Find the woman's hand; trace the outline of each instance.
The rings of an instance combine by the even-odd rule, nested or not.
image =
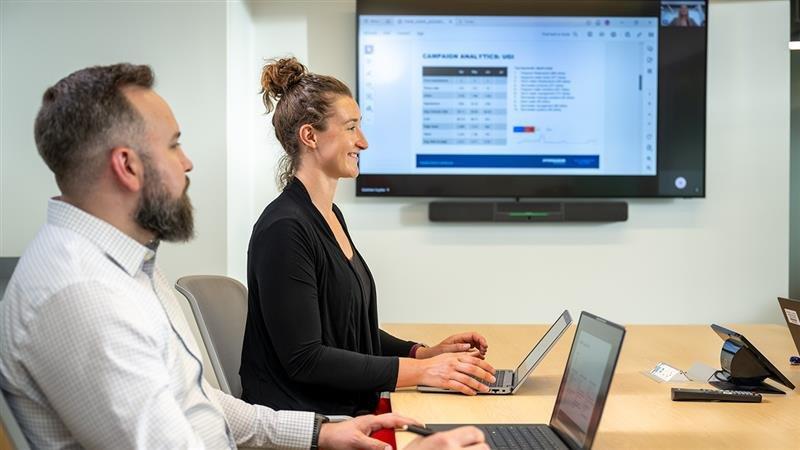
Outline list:
[[[491,383],[495,382],[495,369],[484,360],[468,352],[446,353],[422,360],[409,360],[419,365],[419,369],[416,384],[445,388],[457,391],[467,395],[474,395],[478,392],[488,392],[488,387],[479,380]]]
[[[417,359],[423,359],[430,358],[445,353],[466,352],[471,350],[474,356],[482,359],[485,358],[488,348],[488,343],[485,337],[475,332],[465,332],[448,337],[435,346],[429,347],[421,347],[417,349],[416,356]]]

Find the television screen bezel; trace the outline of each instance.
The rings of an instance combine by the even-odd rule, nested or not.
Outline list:
[[[702,123],[702,173],[698,191],[660,192],[663,174],[660,162],[661,152],[657,153],[659,174],[653,176],[589,175],[482,175],[442,174],[359,174],[356,183],[356,197],[436,197],[459,198],[548,198],[552,199],[585,198],[706,198],[706,160],[707,148],[706,125],[707,99],[703,98]],[[479,15],[520,16],[521,8],[532,7],[529,0],[495,0],[488,2],[477,0],[356,0],[356,42],[359,43],[360,15]],[[596,16],[613,16],[623,11],[629,16],[632,9],[652,2],[648,0],[571,0],[582,5],[581,13],[597,7]],[[705,47],[703,53],[704,92],[707,97],[708,20],[703,28]],[[535,8],[542,10],[552,9],[564,11],[564,1],[543,0],[535,2]],[[359,75],[359,52],[356,44],[356,98],[358,99]],[[704,7],[708,18],[708,0],[704,0]],[[661,134],[660,122],[657,134]]]

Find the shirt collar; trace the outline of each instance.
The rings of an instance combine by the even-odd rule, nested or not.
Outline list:
[[[157,241],[144,246],[132,238],[110,224],[70,204],[54,198],[48,201],[47,220],[48,224],[68,229],[84,237],[98,247],[111,259],[131,276],[135,275],[142,267],[145,262],[154,260],[158,246]]]

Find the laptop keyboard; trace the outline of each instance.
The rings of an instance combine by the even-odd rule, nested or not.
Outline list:
[[[489,383],[484,380],[480,379],[476,377],[473,377],[482,383],[487,385],[489,387],[503,387],[511,384],[511,381],[513,377],[513,372],[509,371],[497,371],[495,375],[496,379],[495,383]]]
[[[524,449],[528,450],[549,449],[569,449],[558,438],[553,431],[545,425],[479,425],[479,428],[484,432],[487,442],[492,449]]]

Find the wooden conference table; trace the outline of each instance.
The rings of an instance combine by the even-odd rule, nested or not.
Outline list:
[[[739,403],[675,402],[670,400],[670,387],[710,387],[703,383],[658,383],[642,374],[662,361],[686,371],[695,361],[717,368],[722,341],[708,326],[693,325],[663,326],[634,325],[626,327],[627,333],[593,449],[672,449],[676,448],[715,449],[800,449],[800,397],[796,391],[788,391],[786,395],[765,395],[762,403],[753,404]],[[411,389],[404,389],[391,394],[393,411],[427,423],[548,423],[572,341],[576,325],[572,325],[519,391],[515,395],[469,397],[464,395],[419,393]],[[496,368],[514,368],[547,330],[548,325],[453,325],[387,324],[381,327],[399,337],[434,344],[446,336],[470,329],[482,333],[489,341],[487,360]],[[798,352],[785,325],[729,325],[732,329],[744,335],[784,374],[796,385],[800,386],[800,366],[790,366],[788,357]],[[401,449],[416,436],[407,433],[397,433],[398,445]]]

